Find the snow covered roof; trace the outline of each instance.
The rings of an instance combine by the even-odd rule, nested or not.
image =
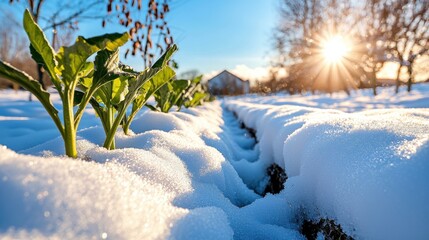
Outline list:
[[[244,80],[236,75],[232,73],[227,70],[223,70],[223,71],[216,75],[207,81],[210,81],[214,79],[215,79],[223,74],[227,74],[231,75],[236,78],[242,81],[243,82],[248,82],[248,80]]]

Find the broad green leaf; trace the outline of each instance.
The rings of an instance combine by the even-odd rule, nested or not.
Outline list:
[[[78,88],[82,90],[82,91],[86,91],[90,89],[93,84],[92,85],[93,79],[92,77],[83,77],[85,78],[81,78],[79,83]]]
[[[129,87],[128,90],[129,91],[126,95],[124,100],[120,102],[116,108],[117,109],[117,113],[113,122],[113,123],[106,134],[106,139],[103,146],[109,149],[112,148],[112,144],[114,144],[114,135],[118,127],[122,123],[127,125],[126,130],[134,117],[137,112],[132,112],[128,120],[125,117],[127,109],[134,100],[139,92],[144,83],[148,81],[158,73],[160,69],[149,69],[144,71],[135,78],[133,77],[128,80]]]
[[[93,84],[97,87],[109,81],[111,81],[115,79],[119,76],[117,73],[119,70],[118,66],[119,62],[119,51],[118,49],[115,51],[103,50],[98,52],[95,59],[95,67]]]
[[[194,107],[200,105],[202,100],[207,96],[207,94],[202,92],[196,92],[193,97],[190,101],[187,107]]]
[[[153,77],[157,75],[162,69],[146,69],[133,81],[130,82],[130,86],[129,89],[131,94],[130,95],[128,99],[129,99],[133,100],[137,95],[138,94],[144,98],[149,90],[153,87],[150,81]]]
[[[158,89],[159,90],[155,92],[154,96],[157,103],[157,107],[163,112],[168,112],[172,105],[171,101],[174,96],[175,92],[174,92],[172,84],[169,82],[168,82]]]
[[[109,51],[115,51],[120,47],[124,45],[129,39],[129,34],[125,32],[126,33],[116,33],[106,34],[86,39],[85,39],[88,44],[97,46],[100,49],[105,49]]]
[[[114,80],[102,85],[94,94],[94,99],[98,102],[102,104],[107,107],[111,107],[118,106],[125,98],[128,92],[128,77],[123,76],[115,79]]]
[[[119,63],[119,68],[122,72],[129,73],[135,76],[139,75],[139,72],[136,71],[131,67],[130,66]]]
[[[190,86],[187,90],[187,95],[191,96],[191,98],[193,94],[197,91],[199,90],[202,85],[201,86],[202,75],[201,75],[197,77],[192,80],[191,79],[192,84]]]
[[[74,45],[67,47],[63,47],[61,51],[57,54],[63,54],[58,58],[62,60],[61,64],[63,69],[62,70],[62,79],[65,84],[69,85],[77,79],[78,74],[86,63],[86,60],[93,54],[99,50],[99,48],[95,46],[88,44],[82,37],[78,37]]]
[[[91,77],[92,73],[93,75],[94,69],[94,63],[92,62],[86,62],[83,66],[81,70],[79,71],[78,76],[80,78],[84,78]]]
[[[95,97],[97,101],[102,103],[106,106],[115,106],[125,99],[125,96],[128,92],[128,78],[132,78],[131,74],[126,73],[121,76],[117,73],[119,70],[119,50],[112,51],[106,50],[102,50],[97,53],[95,60],[95,69],[92,88],[94,89],[98,89],[95,94]]]
[[[56,74],[55,70],[57,63],[55,57],[55,53],[42,30],[35,22],[32,17],[30,12],[25,9],[23,22],[24,28],[27,34],[31,44],[30,50],[32,54],[33,59],[40,64],[42,64],[49,74],[54,84],[55,84],[57,88],[60,84],[60,80]]]
[[[195,85],[200,83],[202,79],[203,75],[199,75],[201,76],[198,76],[191,80],[192,84],[196,84]]]
[[[125,116],[125,112],[129,105],[133,102],[131,113],[126,120],[124,126],[124,130],[126,134],[130,125],[137,113],[145,104],[149,97],[163,85],[167,82],[174,77],[175,73],[167,64],[172,54],[177,50],[177,46],[175,45],[164,53],[164,54],[154,65],[151,69],[146,69],[137,77],[135,81],[130,81],[129,93],[123,103],[120,107],[118,111],[118,115]]]
[[[107,49],[110,51],[114,51],[125,43],[128,38],[128,33],[122,34],[107,34],[102,36],[86,39],[80,36],[77,39],[75,44],[69,47],[65,47],[57,54],[63,54],[56,59],[62,60],[61,65],[63,67],[62,74],[63,80],[66,85],[70,84],[74,81],[89,57],[96,52],[100,50]]]
[[[190,86],[191,82],[192,81],[186,80],[175,80],[171,82],[171,84],[175,92],[181,92],[188,88]]]
[[[109,103],[109,91],[103,88],[100,88],[94,93],[93,97],[96,102],[100,103],[104,106],[106,106],[106,103]]]
[[[185,99],[185,90],[189,88],[191,85],[191,81],[187,80],[176,80],[171,83],[173,87],[175,94],[174,98],[171,100],[173,105],[175,105],[179,107],[179,109],[182,105]]]
[[[166,66],[154,75],[149,81],[144,84],[141,90],[141,94],[146,100],[153,94],[161,87],[168,82],[175,76],[175,72],[174,71],[171,67],[167,66]]]
[[[155,92],[166,83],[172,79],[175,75],[174,71],[171,67],[167,66],[157,72],[158,68],[147,71],[151,73],[146,74],[146,76],[142,76],[142,78],[146,77],[148,80],[144,81],[139,92],[139,94],[135,99],[133,103],[132,112],[137,111],[142,108],[151,95]]]
[[[168,49],[167,50],[155,63],[152,67],[153,68],[160,68],[167,65],[167,64],[171,57],[178,49],[176,45],[174,44]]]
[[[184,100],[184,95],[185,91],[190,85],[192,81],[186,80],[175,80],[166,83],[161,87],[154,93],[155,100],[157,103],[157,109],[163,112],[168,112],[172,106],[176,105],[180,108]]]
[[[118,69],[119,57],[119,50],[113,51],[106,50],[102,50],[97,53],[97,54],[95,58],[95,69],[94,78],[98,80],[102,79],[106,76],[107,76],[109,72],[112,72]]]
[[[120,77],[122,78],[118,78],[111,82],[103,86],[110,86],[110,100],[111,104],[116,106],[117,105],[124,100],[128,92],[128,82],[126,77]]]
[[[30,53],[32,58],[35,62],[44,66],[46,65],[43,58],[31,44],[30,42]]]
[[[154,94],[152,93],[158,90],[158,89],[166,83],[170,81],[175,75],[175,71],[170,67],[168,66],[166,66],[163,68],[153,76],[150,80],[151,86],[149,92],[148,90],[148,94]]]
[[[178,50],[176,45],[174,45],[168,49],[155,63],[150,70],[145,70],[144,77],[147,78],[143,86],[142,84],[139,94],[134,102],[132,112],[136,111],[144,106],[149,97],[153,94],[162,86],[173,78],[175,74],[174,70],[170,67],[167,64],[173,54]]]
[[[53,105],[50,99],[50,94],[42,88],[41,84],[37,81],[33,79],[25,73],[15,68],[9,64],[0,60],[0,77],[3,77],[13,82],[18,84],[29,91],[38,98],[43,105],[49,113],[57,117],[58,112]]]
[[[60,48],[55,56],[55,60],[57,61],[57,67],[55,69],[55,73],[59,76],[61,76],[63,71],[64,71],[64,64],[63,66],[64,58],[64,47],[60,47]]]

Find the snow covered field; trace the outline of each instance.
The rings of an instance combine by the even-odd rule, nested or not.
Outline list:
[[[167,114],[146,111],[130,126],[134,133],[131,137],[120,134],[117,138],[117,150],[108,151],[100,146],[104,139],[103,129],[92,111],[88,110],[82,121],[78,143],[79,161],[64,157],[63,143],[54,125],[38,102],[27,102],[28,94],[4,90],[0,94],[0,239],[283,239],[305,239],[299,232],[303,220],[332,219],[343,228],[344,232],[357,239],[425,239],[429,234],[429,110],[429,85],[416,85],[413,92],[394,95],[392,88],[380,89],[381,93],[375,97],[368,91],[354,92],[350,97],[344,94],[296,96],[279,95],[267,97],[247,96],[223,99],[200,107]],[[265,171],[273,162],[284,168],[288,177],[283,192],[261,196],[269,180]],[[241,126],[241,122],[256,131],[256,140]]]

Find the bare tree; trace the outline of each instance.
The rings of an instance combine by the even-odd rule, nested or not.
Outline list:
[[[289,67],[289,76],[287,79],[289,85],[293,88],[293,92],[305,90],[322,90],[330,92],[338,90],[344,90],[348,93],[348,88],[354,84],[348,83],[354,80],[349,76],[352,74],[344,72],[335,66],[327,64],[323,65],[323,56],[321,56],[321,52],[324,42],[329,36],[351,34],[350,30],[356,22],[353,10],[353,1],[321,0],[283,0],[280,6],[281,22],[274,35],[275,43],[275,49],[279,53],[274,65],[276,67]],[[300,83],[292,83],[296,81]]]
[[[415,72],[415,76],[420,76],[420,80],[427,82],[429,82],[429,54],[425,54],[424,56],[418,58],[415,62],[415,66],[413,69],[414,74]]]
[[[398,62],[400,66],[397,75],[397,92],[401,82],[399,74],[402,68],[406,68],[408,77],[407,82],[409,92],[415,77],[415,69],[419,59],[429,55],[429,0],[367,0],[363,2],[347,0],[282,0],[280,10],[282,20],[274,36],[276,40],[274,47],[278,53],[274,66],[289,67],[287,82],[290,92],[299,92],[303,90],[323,90],[329,92],[337,90],[347,90],[350,86],[371,87],[376,96],[377,74],[384,66],[386,62]],[[343,66],[325,65],[321,64],[321,59],[316,56],[323,46],[323,36],[335,34],[348,37],[353,43],[353,47],[343,61]],[[344,68],[342,74],[334,73],[340,67]],[[340,80],[333,84],[334,76]],[[333,86],[338,86],[334,90]]]
[[[107,6],[108,17],[115,13],[120,25],[124,27],[129,32],[132,45],[125,53],[126,58],[130,52],[134,56],[140,53],[146,67],[151,65],[156,55],[160,55],[174,43],[172,35],[166,17],[170,11],[170,0],[146,0],[144,6],[141,0],[109,0]],[[107,17],[102,23],[103,27],[105,26]],[[142,10],[145,14],[141,15]]]
[[[1,20],[2,24],[0,27],[0,59],[4,60],[16,67],[23,70],[28,73],[34,77],[37,76],[36,68],[36,64],[31,58],[28,52],[28,41],[20,33],[15,30],[19,27],[19,23],[15,21],[14,17],[7,13]],[[0,79],[0,88],[7,88],[12,87],[18,90],[19,86],[5,79]]]
[[[202,74],[197,70],[196,69],[192,69],[184,72],[183,72],[179,75],[179,79],[193,79]]]
[[[387,34],[391,34],[392,29],[389,24],[389,19],[394,11],[389,10],[389,0],[367,0],[362,8],[362,13],[359,17],[359,23],[358,27],[361,29],[357,34],[355,38],[356,43],[354,50],[353,60],[361,76],[356,75],[362,83],[362,86],[370,86],[373,90],[373,94],[377,95],[377,73],[381,70],[388,59],[386,53],[389,43],[387,40]]]
[[[401,68],[405,67],[407,70],[407,90],[411,92],[411,87],[414,81],[414,68],[419,58],[429,54],[429,2],[425,0],[398,0],[393,4],[393,9],[396,9],[394,16],[393,28],[396,30],[395,34],[391,36],[391,45],[390,52],[399,64],[399,67],[397,71],[396,84],[396,92],[398,92],[401,84],[400,77]]]

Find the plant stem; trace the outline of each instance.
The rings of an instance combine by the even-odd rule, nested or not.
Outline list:
[[[75,115],[74,124],[76,130],[78,126],[83,115],[84,111],[86,107],[90,101],[93,95],[97,89],[91,88],[85,94],[83,98],[81,103],[80,103],[77,111]]]
[[[115,149],[115,141],[114,137],[116,130],[114,131],[112,131],[113,126],[114,122],[114,117],[115,109],[111,106],[106,106],[107,108],[107,118],[106,116],[107,123],[105,129],[106,136],[106,140],[104,144],[104,147],[109,150]],[[111,142],[107,145],[106,143],[107,139],[112,139],[110,140]]]
[[[132,112],[128,118],[125,115],[124,119],[123,130],[126,136],[127,134],[128,136],[128,133],[130,126],[131,123],[135,117],[138,111],[133,111],[135,112]]]
[[[109,108],[109,128],[112,129],[112,124],[114,123],[114,119],[115,111],[116,111],[112,106],[110,107]],[[112,142],[110,145],[109,151],[110,150],[115,149],[115,139],[113,135]],[[116,132],[117,131],[113,132],[116,133]]]
[[[106,136],[106,139],[103,146],[108,149],[110,150],[115,146],[114,141],[114,137],[117,130],[125,115],[127,106],[125,106],[125,107],[119,110],[115,120],[114,121],[110,130]]]
[[[65,147],[66,155],[73,158],[77,158],[76,139],[76,131],[74,123],[73,104],[73,102],[74,92],[69,89],[65,90],[66,94],[66,97],[64,98],[63,105],[64,128],[64,136],[63,136]]]

